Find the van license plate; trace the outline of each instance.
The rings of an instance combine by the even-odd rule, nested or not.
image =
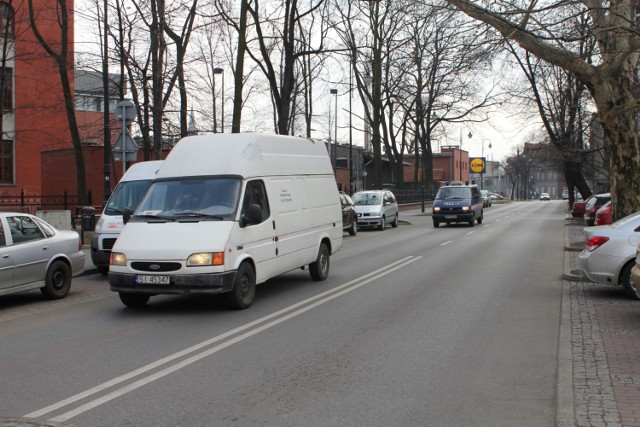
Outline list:
[[[455,219],[458,217],[455,215],[447,215],[446,214],[445,219]]]
[[[148,275],[136,275],[136,283],[141,284],[157,284],[166,285],[170,284],[170,276]]]

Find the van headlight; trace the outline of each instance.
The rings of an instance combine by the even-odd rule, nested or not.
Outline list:
[[[464,211],[469,211],[470,209],[470,207],[468,206],[463,206],[462,209]]]
[[[110,265],[126,266],[127,264],[127,259],[125,254],[123,253],[112,252],[110,256]]]
[[[433,207],[433,211],[436,212],[440,212],[441,208],[439,207]]]
[[[189,256],[187,260],[187,266],[211,266],[209,265],[217,266],[224,265],[224,252],[215,252],[211,253],[195,253]]]

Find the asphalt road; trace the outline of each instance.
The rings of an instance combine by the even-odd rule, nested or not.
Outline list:
[[[82,426],[177,425],[238,426],[345,426],[436,425],[537,426],[554,424],[556,409],[556,371],[563,261],[564,202],[533,202],[496,205],[485,210],[485,222],[472,228],[465,225],[433,228],[428,218],[404,216],[413,224],[383,231],[360,231],[356,237],[345,236],[344,248],[333,257],[329,279],[319,283],[311,281],[307,271],[293,271],[258,287],[254,305],[246,311],[228,311],[217,297],[156,296],[143,311],[125,308],[100,274],[75,279],[68,299],[52,302],[42,300],[38,292],[0,297],[0,417],[17,417]]]

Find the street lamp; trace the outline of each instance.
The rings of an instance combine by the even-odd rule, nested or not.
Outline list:
[[[216,111],[215,110],[215,75],[219,74],[222,75],[222,84],[221,107],[221,132],[224,133],[224,103],[225,105],[224,98],[225,93],[224,90],[224,69],[217,67],[212,69],[214,76],[213,82],[214,92],[214,104],[213,102],[214,110],[214,133],[217,133],[215,122]]]
[[[334,167],[334,170],[337,166],[337,159],[336,161],[337,153],[336,155],[337,149],[337,145],[336,147],[337,141],[337,98],[338,90],[334,88],[330,90],[330,94],[334,95],[335,99],[334,118],[334,143],[332,149],[332,155],[333,153],[332,159]]]

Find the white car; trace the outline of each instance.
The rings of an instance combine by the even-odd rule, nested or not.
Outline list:
[[[35,216],[23,213],[0,212],[0,295],[36,289],[40,289],[43,295],[49,299],[60,299],[65,297],[70,289],[72,277],[83,272],[85,263],[85,254],[82,250],[82,243],[78,233],[70,230],[58,230],[43,220]]]
[[[543,200],[550,201],[550,197],[548,193],[541,193],[540,200],[541,201],[545,201]]]
[[[352,197],[355,207],[357,215],[357,228],[376,227],[381,230],[386,229],[386,224],[390,223],[394,228],[398,226],[398,204],[392,192],[388,190],[369,190],[355,193]]]
[[[579,256],[580,269],[583,275],[593,282],[622,286],[627,293],[634,298],[640,299],[640,293],[631,280],[631,270],[635,263],[636,248],[640,242],[640,212],[637,212],[610,224],[585,228],[585,247]]]

